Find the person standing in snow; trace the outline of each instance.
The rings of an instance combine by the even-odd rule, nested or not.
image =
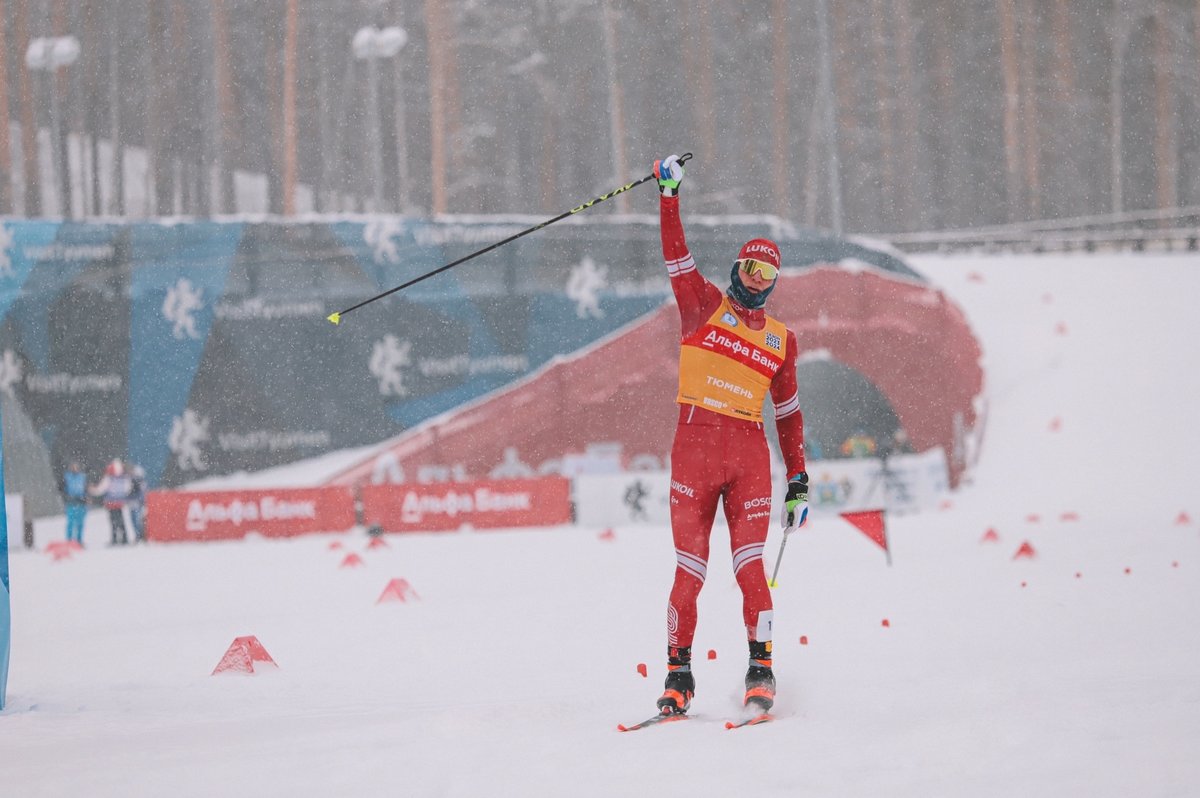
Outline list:
[[[660,222],[663,253],[681,318],[681,346],[678,401],[679,417],[671,455],[670,513],[677,564],[668,606],[668,674],[658,706],[662,713],[686,713],[696,690],[690,654],[697,620],[697,598],[705,580],[711,529],[719,499],[729,524],[734,573],[743,595],[743,615],[750,653],[743,703],[764,712],[773,706],[776,684],[772,666],[773,609],[762,559],[771,513],[770,455],[762,423],[763,406],[768,395],[772,399],[783,458],[789,475],[783,520],[788,527],[802,525],[807,517],[808,478],[805,469],[803,420],[796,385],[797,340],[794,333],[764,312],[764,305],[775,286],[781,262],[778,245],[762,237],[744,244],[732,267],[729,287],[723,292],[698,272],[683,235],[678,195],[684,169],[675,155],[654,163],[653,171],[660,188]]]
[[[74,542],[82,545],[82,534],[87,511],[88,499],[87,474],[83,471],[79,462],[72,460],[64,473],[60,485],[61,494],[65,505],[66,521],[66,538],[68,542]]]
[[[141,543],[145,541],[145,507],[147,487],[147,483],[144,469],[135,462],[130,469],[131,491],[128,502],[129,513],[136,543]]]
[[[132,492],[132,481],[120,458],[114,458],[106,468],[105,475],[91,490],[93,495],[102,497],[103,503],[109,514],[112,533],[111,545],[124,545],[128,543],[127,532],[124,519],[124,508]]]

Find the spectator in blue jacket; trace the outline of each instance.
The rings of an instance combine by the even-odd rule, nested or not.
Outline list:
[[[87,475],[82,469],[78,461],[71,461],[60,482],[60,488],[66,511],[66,538],[68,542],[75,542],[82,545],[82,533],[87,511],[88,495]]]
[[[128,539],[124,518],[124,509],[132,491],[132,480],[120,458],[114,458],[106,468],[105,475],[90,491],[93,495],[102,497],[103,503],[109,514],[112,533],[111,545],[127,545]]]

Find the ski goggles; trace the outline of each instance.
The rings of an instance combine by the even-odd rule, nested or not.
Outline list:
[[[778,275],[780,269],[772,264],[754,259],[747,258],[738,260],[735,262],[741,271],[749,275],[758,275],[767,280],[774,280]]]

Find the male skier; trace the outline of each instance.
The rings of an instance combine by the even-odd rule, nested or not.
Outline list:
[[[654,163],[653,171],[660,188],[660,219],[663,253],[681,318],[681,348],[678,396],[680,412],[671,455],[670,511],[677,564],[668,607],[668,673],[663,694],[657,704],[663,714],[685,714],[696,689],[690,667],[693,638],[697,619],[697,598],[705,580],[711,528],[720,499],[729,524],[734,573],[743,595],[743,614],[750,654],[744,703],[764,713],[774,704],[775,680],[772,668],[772,602],[761,560],[770,522],[771,489],[769,452],[763,428],[763,404],[770,393],[788,478],[784,518],[786,526],[803,525],[807,512],[808,477],[805,471],[803,422],[796,385],[797,339],[783,324],[762,310],[777,281],[781,260],[777,245],[759,237],[744,244],[731,271],[731,284],[724,293],[697,271],[681,225],[678,193],[684,170],[675,155]]]

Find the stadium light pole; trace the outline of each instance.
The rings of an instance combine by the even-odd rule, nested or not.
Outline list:
[[[67,164],[60,148],[60,105],[55,80],[58,69],[73,64],[80,55],[80,43],[74,36],[42,37],[32,39],[25,53],[25,63],[29,69],[46,71],[49,77],[48,86],[50,96],[52,145],[51,150],[52,162],[60,196],[60,209],[64,218],[70,219],[72,215],[69,177],[66,173]]]
[[[359,28],[353,37],[352,46],[355,58],[367,62],[368,81],[367,122],[370,142],[374,212],[382,211],[383,178],[382,165],[382,150],[378,90],[378,59],[395,57],[407,42],[407,34],[402,28],[394,26],[379,29],[372,26]]]

